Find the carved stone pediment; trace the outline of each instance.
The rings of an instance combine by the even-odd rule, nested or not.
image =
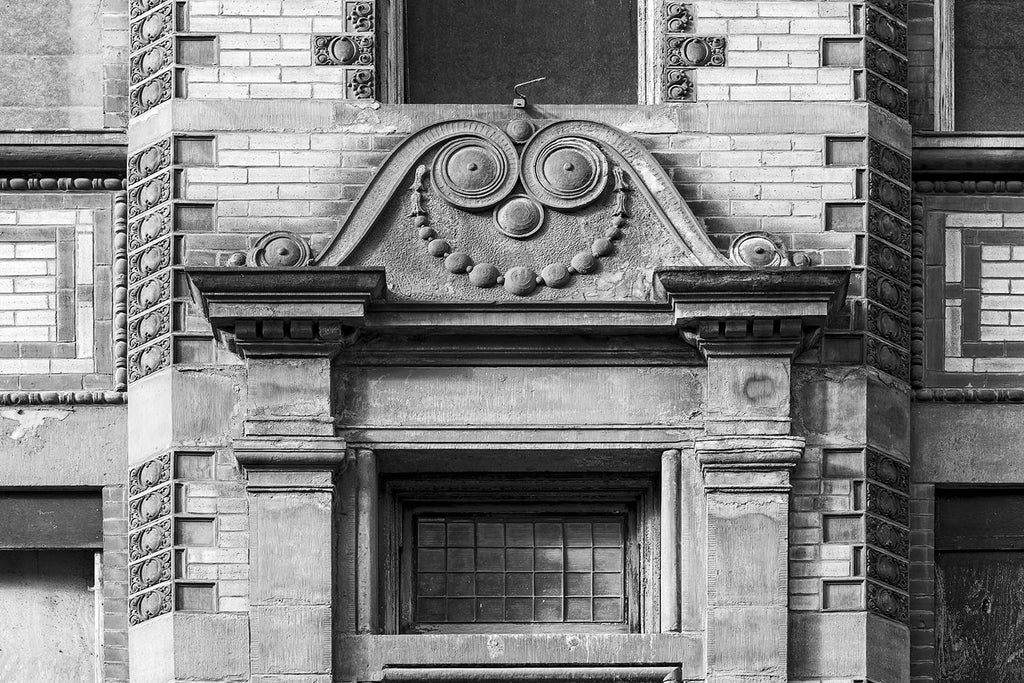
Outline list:
[[[313,261],[313,266],[346,266],[385,269],[390,301],[646,301],[665,300],[653,277],[655,269],[666,266],[726,266],[730,261],[717,250],[658,162],[631,136],[607,125],[588,121],[559,121],[534,131],[535,122],[519,118],[503,129],[481,121],[455,120],[435,124],[408,137],[387,159],[365,189],[334,239]]]

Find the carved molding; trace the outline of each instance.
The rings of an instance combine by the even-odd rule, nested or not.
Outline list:
[[[1024,180],[970,180],[958,181],[954,180],[940,181],[925,181],[919,180],[914,183],[914,192],[924,194],[1017,194],[1024,193]]]
[[[869,547],[866,550],[866,573],[868,578],[881,582],[905,592],[909,590],[909,564],[906,559],[897,558]]]
[[[130,354],[128,358],[128,381],[133,382],[157,371],[170,366],[171,358],[171,338],[164,338],[147,347]]]
[[[586,121],[562,121],[550,125],[534,135],[528,146],[541,149],[554,140],[568,137],[581,138],[599,146],[612,163],[622,168],[635,192],[642,194],[661,221],[677,235],[682,245],[692,252],[695,264],[712,265],[727,265],[728,261],[714,246],[664,170],[636,140],[623,132],[601,123]],[[328,245],[313,261],[316,266],[341,265],[365,237],[391,199],[401,190],[404,180],[426,154],[442,144],[459,137],[473,137],[484,140],[500,149],[513,145],[506,134],[497,128],[483,122],[468,120],[454,120],[431,125],[408,138],[393,151],[359,197],[345,222]],[[523,153],[523,159],[531,153],[528,148]]]
[[[902,55],[907,53],[907,29],[905,25],[889,16],[876,10],[872,5],[866,5],[865,31],[867,36]]]
[[[869,481],[866,486],[867,512],[879,516],[905,527],[909,525],[909,496],[882,487],[875,483]]]
[[[172,509],[172,488],[166,485],[161,488],[152,491],[130,501],[129,506],[129,525],[131,529],[136,529],[152,522],[163,516],[171,515]]]
[[[908,557],[909,551],[909,531],[872,515],[867,515],[865,520],[866,540],[867,544],[876,546],[900,557]]]
[[[130,156],[128,160],[128,184],[131,186],[163,169],[169,168],[172,161],[172,151],[171,138],[167,137]]]
[[[107,172],[96,176],[80,175],[73,177],[59,177],[43,176],[39,174],[29,174],[22,176],[4,177],[0,178],[0,191],[24,192],[29,191],[62,191],[66,192],[77,191],[87,192],[100,190],[101,191],[121,190],[126,189],[126,183],[123,176],[113,176]]]

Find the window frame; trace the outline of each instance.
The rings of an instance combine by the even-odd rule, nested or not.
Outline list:
[[[382,103],[409,106],[439,106],[435,105],[418,105],[406,102],[405,83],[405,0],[377,0],[378,26],[378,53],[377,57],[378,71],[377,96]],[[663,22],[661,15],[663,5],[655,0],[637,0],[637,103],[633,104],[606,105],[594,104],[585,106],[630,106],[660,103],[661,96],[660,81],[663,58],[660,51],[663,39],[660,29]],[[509,105],[514,94],[509,90]]]
[[[430,475],[389,479],[384,483],[380,522],[380,551],[381,555],[380,602],[382,632],[388,634],[470,634],[491,633],[524,634],[578,633],[634,634],[659,631],[660,514],[656,480],[649,476],[623,476],[617,472],[614,478],[586,474],[567,476],[472,476]],[[627,622],[622,625],[605,622],[496,622],[417,624],[411,620],[414,577],[412,555],[415,550],[412,522],[416,510],[464,510],[470,507],[495,509],[500,506],[500,514],[515,515],[529,511],[575,510],[592,516],[627,512],[625,591]]]

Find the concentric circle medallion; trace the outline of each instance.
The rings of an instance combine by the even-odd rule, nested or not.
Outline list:
[[[773,267],[786,265],[788,261],[788,253],[780,240],[768,233],[760,231],[753,231],[738,236],[731,245],[730,254],[733,261],[739,264],[754,267]]]
[[[496,229],[503,234],[514,239],[523,239],[533,235],[541,228],[544,220],[544,210],[540,204],[526,195],[515,195],[494,210],[493,219]]]
[[[564,137],[552,141],[536,150],[528,148],[524,154],[522,169],[524,185],[544,204],[559,209],[574,209],[583,207],[597,199],[604,190],[607,183],[608,171],[608,160],[594,143],[578,137]]]
[[[471,210],[483,209],[494,205],[510,192],[517,179],[516,170],[502,150],[491,142],[482,138],[468,137],[454,140],[443,147],[434,159],[432,176],[435,188],[450,203],[460,208]]]

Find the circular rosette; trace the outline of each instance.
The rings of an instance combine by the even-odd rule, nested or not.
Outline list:
[[[506,202],[494,209],[493,221],[497,230],[506,236],[516,239],[523,239],[533,235],[541,228],[544,220],[544,209],[538,202],[525,195],[515,195]]]
[[[284,231],[275,231],[262,236],[254,245],[250,251],[246,260],[251,265],[263,267],[298,267],[307,265],[310,259],[311,253],[308,244],[300,237],[292,233]]]
[[[789,261],[788,253],[783,243],[776,237],[766,232],[756,231],[742,234],[733,241],[730,250],[730,259],[737,264],[755,267],[774,267],[788,265]]]
[[[491,207],[508,195],[516,184],[518,177],[515,150],[509,141],[507,150],[490,140],[474,136],[455,139],[444,146],[434,158],[432,176],[435,189],[452,205],[467,210],[477,210]]]
[[[608,162],[606,157],[594,143],[578,137],[562,137],[539,146],[530,145],[524,152],[522,162],[523,181],[528,190],[545,205],[559,209],[577,209],[588,205],[599,197],[607,185],[608,171]]]

